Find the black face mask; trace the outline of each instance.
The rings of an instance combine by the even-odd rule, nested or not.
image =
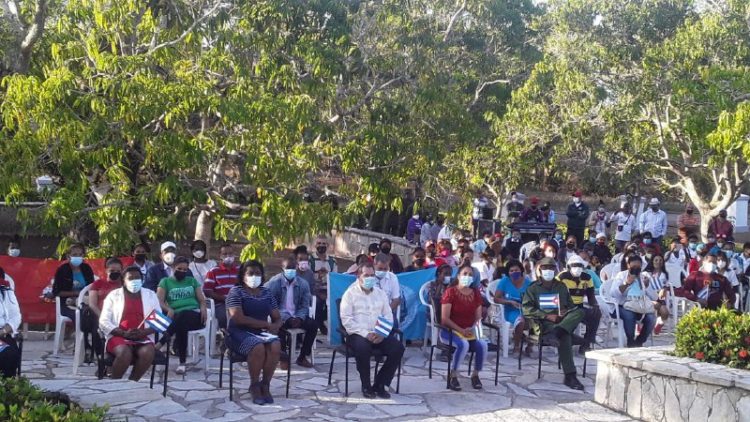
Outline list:
[[[692,215],[694,212],[694,210],[688,210],[685,212],[689,215]]]
[[[187,272],[185,271],[175,271],[174,274],[175,279],[179,281],[180,281],[184,280],[187,276]]]
[[[576,247],[575,243],[568,243],[566,244],[567,248],[572,249]]]
[[[423,258],[417,258],[419,259],[415,259],[414,262],[415,265],[420,266],[424,265],[425,261],[425,259]]]
[[[385,246],[381,246],[380,251],[385,254],[389,254],[391,250],[391,247]]]
[[[121,276],[121,272],[115,271],[108,274],[110,275],[108,276],[109,280],[114,281],[115,281],[119,280]]]
[[[631,268],[629,271],[630,274],[634,276],[638,276],[641,272],[641,268]]]
[[[144,262],[146,259],[146,254],[144,253],[137,253],[139,254],[135,254],[134,259],[138,262]]]
[[[325,254],[327,250],[327,247],[325,246],[318,246],[317,248],[316,246],[316,251],[320,254]]]

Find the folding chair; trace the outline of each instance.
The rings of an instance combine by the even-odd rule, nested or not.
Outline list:
[[[452,341],[455,335],[456,337],[455,331],[445,326],[439,324],[435,324],[437,328],[450,332],[449,337],[449,341],[447,344],[442,342],[438,334],[437,340],[431,345],[429,362],[428,377],[432,379],[432,367],[435,348],[448,353],[448,361],[446,381],[446,389],[450,389],[451,366],[453,357],[456,347],[452,345]],[[471,373],[471,369],[475,353],[473,350],[468,352],[470,358],[468,367],[469,369],[469,376]],[[497,368],[496,370],[495,382],[497,386]],[[476,337],[480,337],[479,332]]]
[[[19,350],[19,354],[17,370],[17,376],[20,377],[21,375],[21,370],[23,350],[23,344],[24,340],[23,336],[19,331],[14,337],[17,346]]]
[[[329,369],[328,385],[332,384],[332,375],[335,358],[337,353],[344,355],[346,360],[345,369],[345,397],[348,396],[349,368],[349,360],[354,357],[354,353],[347,341],[348,334],[341,323],[340,310],[341,299],[336,299],[337,308],[337,312],[339,315],[339,326],[337,330],[340,334],[342,338],[342,344],[335,348],[334,347]],[[380,362],[383,360],[384,356],[382,352],[378,349],[374,349],[372,352],[372,357],[375,361],[375,374],[377,374]],[[397,384],[396,393],[400,393],[400,379],[402,362],[399,362],[397,376]],[[393,328],[393,334],[398,335],[401,341],[403,341],[403,336],[400,330]]]
[[[153,359],[149,388],[153,389],[155,377],[155,370],[157,366],[163,366],[163,389],[162,396],[166,397],[169,368],[169,352],[155,351],[154,361]],[[106,373],[106,368],[111,367],[114,361],[114,356],[106,352],[106,342],[103,341],[101,350],[97,350],[98,369],[97,372],[97,377],[99,380],[103,379]],[[170,344],[170,337],[168,334],[164,334],[165,338],[165,344]],[[157,343],[159,340],[159,334],[157,332],[154,337]],[[102,338],[106,338],[104,333],[100,331]]]
[[[56,318],[55,325],[55,331],[53,341],[53,356],[57,357],[62,346],[63,339],[64,335],[64,328],[66,324],[72,324],[72,320],[69,318],[61,314],[61,309],[62,305],[60,296],[55,296],[55,314]],[[50,282],[51,285],[54,281],[54,278]]]
[[[541,373],[542,355],[543,347],[553,347],[553,346],[542,341],[541,342],[542,336],[530,334],[529,336],[523,336],[521,339],[520,347],[522,351],[524,346],[524,340],[528,343],[538,345],[538,379],[541,379]],[[584,354],[583,368],[582,373],[583,377],[586,377],[587,369],[587,359]],[[541,326],[542,319],[532,318],[525,316],[526,319],[535,322]],[[519,353],[518,360],[518,370],[521,370],[522,353]],[[560,360],[558,355],[558,369],[561,368]]]

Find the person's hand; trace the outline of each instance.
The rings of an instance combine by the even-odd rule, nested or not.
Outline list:
[[[200,308],[201,323],[205,325],[207,318],[207,311],[205,307]]]
[[[473,336],[474,335],[474,331],[472,327],[461,330],[463,331],[462,332],[462,335],[465,337],[469,338]]]
[[[302,320],[299,318],[294,317],[289,319],[289,324],[291,327],[292,328],[300,328],[302,325]]]
[[[374,337],[374,338],[372,341],[373,344],[377,344],[381,343],[384,339],[385,338],[381,336],[376,334],[372,333]]]
[[[549,314],[545,316],[545,319],[554,323],[556,323],[558,320],[559,316],[554,314]]]
[[[167,312],[167,316],[171,319],[174,318],[174,310],[170,308]]]
[[[636,278],[636,276],[632,274],[628,274],[625,284],[629,286],[630,285],[631,285],[635,282]]]
[[[148,330],[144,329],[133,329],[135,330],[131,330],[132,334],[133,340],[142,340],[148,336],[149,334]]]
[[[367,340],[373,343],[374,343],[376,339],[378,336],[374,333],[368,333],[366,339],[367,337]]]
[[[6,334],[11,334],[13,331],[12,327],[10,325],[6,323],[3,327],[3,333]]]

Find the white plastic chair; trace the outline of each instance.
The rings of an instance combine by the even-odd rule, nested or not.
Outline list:
[[[73,374],[76,375],[84,353],[84,334],[81,330],[81,313],[80,308],[93,283],[83,288],[79,293],[76,301],[75,318],[75,341],[73,365]],[[57,297],[59,303],[59,296],[58,298]]]
[[[215,303],[213,299],[206,298],[207,310],[206,325],[201,329],[190,331],[188,333],[188,343],[192,350],[192,362],[196,362],[198,358],[200,346],[199,340],[202,336],[204,340],[204,369],[207,374],[209,370],[209,365],[211,337],[213,318],[215,311]]]
[[[495,314],[494,319],[495,323],[500,327],[500,331],[502,338],[503,357],[507,358],[509,354],[510,344],[510,339],[511,323],[505,320],[504,313],[504,305],[495,302],[494,300],[495,292],[499,283],[499,279],[494,281],[490,282],[485,290],[485,294],[486,298],[490,304],[490,308],[494,310]]]
[[[53,356],[57,357],[61,348],[63,339],[63,332],[65,325],[72,322],[71,318],[66,317],[61,314],[61,300],[58,295],[55,299],[55,313],[56,317],[55,326],[55,330],[53,342]],[[51,285],[54,281],[54,278],[50,282]]]
[[[436,326],[436,316],[434,308],[429,299],[428,294],[429,285],[434,281],[428,281],[421,286],[419,293],[419,300],[423,306],[427,307],[429,313],[429,317],[426,322],[425,331],[423,339],[423,347],[427,346],[427,338],[429,337],[433,344],[437,341],[438,335],[438,330]]]
[[[678,265],[672,264],[667,264],[665,268],[667,272],[670,289],[669,306],[673,323],[675,327],[681,317],[691,309],[694,307],[700,307],[700,305],[696,302],[691,301],[683,297],[679,297],[675,295],[675,288],[682,288],[682,278],[687,276],[685,269]]]
[[[609,273],[609,277],[606,279],[602,278],[603,282],[600,289],[600,294],[597,298],[597,300],[605,304],[610,308],[614,309],[615,314],[615,318],[612,318],[610,312],[602,312],[607,314],[607,320],[606,324],[607,328],[606,341],[607,347],[612,339],[612,332],[613,324],[616,328],[618,337],[618,347],[622,349],[625,345],[625,334],[620,317],[618,304],[609,294],[614,278],[614,274]],[[605,273],[603,269],[601,273]],[[604,322],[604,315],[602,319]]]
[[[600,278],[603,282],[612,279],[620,270],[620,263],[611,263],[604,266],[600,271]],[[602,290],[600,287],[600,293]]]
[[[302,328],[289,328],[285,330],[290,334],[291,339],[291,343],[290,348],[292,354],[296,353],[296,345],[298,336],[305,333],[305,330]],[[311,304],[312,304],[309,308],[309,318],[315,319],[316,303],[315,296],[312,296]],[[315,362],[315,358],[316,342],[313,342],[313,345],[311,353],[311,363],[314,364]],[[289,356],[290,362],[293,356]]]

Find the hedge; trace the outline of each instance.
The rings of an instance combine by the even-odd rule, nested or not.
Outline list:
[[[107,410],[106,407],[95,407],[89,410],[81,408],[78,404],[71,402],[66,394],[45,392],[33,385],[25,378],[0,378],[0,394],[4,399],[0,403],[0,420],[15,422],[63,422],[96,422],[103,421]]]
[[[750,369],[750,314],[739,314],[723,307],[718,310],[710,310],[695,308],[683,317],[677,325],[675,355],[694,358],[702,361],[723,364],[730,367]]]

